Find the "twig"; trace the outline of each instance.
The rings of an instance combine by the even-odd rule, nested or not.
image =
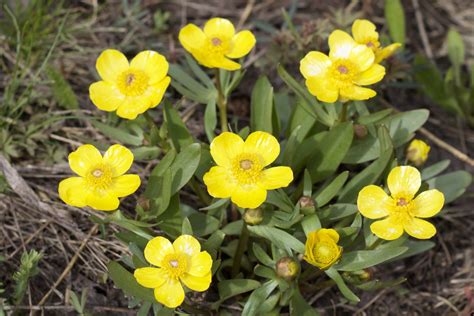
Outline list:
[[[62,281],[68,274],[73,267],[79,257],[80,254],[92,236],[92,235],[96,233],[99,226],[98,224],[95,224],[90,230],[88,234],[81,244],[69,263],[66,267],[63,272],[53,285],[49,291],[42,298],[37,305],[40,306],[44,305],[44,304],[47,300],[53,291]]]
[[[237,30],[240,30],[248,18],[255,4],[255,0],[249,0],[247,3],[247,4],[241,15],[240,19],[237,25]]]
[[[415,10],[415,17],[417,22],[417,26],[420,33],[421,38],[426,54],[432,61],[433,58],[433,54],[430,46],[429,41],[423,21],[423,19],[419,6],[418,0],[412,0],[412,3]]]
[[[30,242],[45,228],[52,222],[48,221],[47,222],[43,224],[40,228],[37,229],[35,233],[34,233],[29,237],[27,239],[24,243],[24,247],[25,246]],[[8,256],[7,260],[13,258],[20,249],[21,248],[17,248]],[[16,222],[16,217],[15,220]]]
[[[365,305],[361,308],[355,312],[355,314],[359,314],[361,313],[369,307],[374,303],[382,296],[388,291],[388,289],[384,289],[375,296]]]

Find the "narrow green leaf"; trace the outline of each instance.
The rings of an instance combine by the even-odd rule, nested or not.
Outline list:
[[[459,170],[433,178],[427,181],[430,189],[435,188],[439,190],[444,194],[445,200],[445,204],[449,203],[453,201],[464,193],[469,185],[472,183],[472,175],[468,172],[463,170]]]
[[[252,91],[251,100],[251,117],[250,126],[252,131],[264,131],[272,134],[272,115],[274,107],[273,87],[270,82],[266,76],[261,76],[257,81]]]
[[[52,81],[52,85],[51,88],[53,93],[53,97],[60,107],[67,109],[79,109],[79,104],[77,98],[69,83],[64,77],[61,72],[57,70],[51,66],[46,67],[46,72],[48,79]]]
[[[337,264],[333,266],[335,270],[344,271],[356,271],[371,267],[387,261],[400,255],[407,251],[409,249],[406,247],[392,247],[392,248],[369,250],[362,250],[343,253],[341,260]]]
[[[107,265],[108,273],[115,285],[127,294],[136,298],[142,300],[154,303],[156,301],[154,297],[152,289],[145,288],[139,285],[133,275],[129,271],[124,268],[118,263],[114,261],[110,261]]]
[[[432,178],[436,176],[442,172],[449,166],[451,162],[448,158],[444,160],[440,161],[430,166],[426,167],[421,170],[421,176],[423,181]]]
[[[259,225],[257,226],[249,226],[248,229],[251,232],[257,235],[267,239],[276,245],[281,249],[286,250],[291,255],[291,249],[299,253],[304,253],[304,244],[300,241],[291,235],[284,231],[273,227]]]
[[[316,316],[320,315],[303,297],[300,292],[298,288],[294,291],[290,303],[290,315],[307,316]]]
[[[259,288],[253,291],[248,300],[244,306],[244,308],[242,312],[242,316],[251,316],[258,315],[258,312],[261,305],[271,293],[278,285],[277,281],[272,280],[265,283]]]
[[[387,23],[390,35],[393,41],[400,43],[405,46],[405,17],[404,10],[402,4],[400,0],[385,0],[385,19]]]
[[[335,178],[327,185],[323,186],[321,191],[317,192],[313,198],[315,199],[316,205],[319,209],[328,203],[339,193],[341,189],[344,185],[349,175],[349,171],[344,171]]]
[[[215,135],[215,133],[214,132],[217,126],[216,100],[215,99],[211,99],[207,104],[205,109],[204,118],[204,126],[207,137],[210,143],[214,139]]]
[[[181,232],[183,235],[189,235],[193,236],[193,229],[190,221],[189,218],[184,218],[182,223],[182,227]]]
[[[143,135],[133,135],[127,132],[122,128],[116,128],[106,124],[97,121],[91,120],[91,123],[97,128],[104,134],[112,139],[116,140],[124,144],[136,146],[142,145],[143,141]]]
[[[355,302],[359,302],[360,300],[347,286],[338,271],[332,267],[324,271],[336,284],[341,292],[344,296],[346,298],[350,301]]]
[[[305,234],[307,236],[312,232],[321,229],[321,223],[317,214],[312,214],[304,217],[304,218],[301,222],[302,227]]]
[[[447,37],[448,55],[451,62],[453,66],[456,81],[460,86],[461,80],[461,67],[464,62],[465,56],[465,49],[463,40],[459,32],[453,28],[451,28],[448,33]]]
[[[180,151],[181,148],[189,145],[193,143],[193,139],[191,135],[185,125],[178,113],[176,109],[173,108],[170,102],[165,100],[164,105],[164,115],[165,121],[167,125],[168,130],[168,134],[171,139],[173,144],[177,151]]]
[[[220,300],[225,300],[232,297],[255,289],[260,287],[261,283],[257,281],[249,279],[230,279],[228,280],[224,280],[217,283]]]
[[[272,259],[270,257],[257,242],[252,244],[252,249],[254,254],[259,261],[263,264],[269,267],[274,267],[275,265],[275,261]]]
[[[199,164],[201,153],[201,148],[199,143],[193,143],[182,149],[182,150],[176,157],[176,158],[170,167],[173,179],[171,191],[173,195],[179,191],[190,180],[194,174]]]

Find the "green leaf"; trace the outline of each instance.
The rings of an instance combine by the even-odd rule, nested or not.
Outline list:
[[[132,149],[132,152],[134,156],[134,160],[151,160],[155,159],[159,156],[161,151],[159,147],[153,146],[142,146],[144,147],[140,147]]]
[[[255,85],[252,91],[251,100],[251,115],[250,126],[252,131],[264,131],[272,134],[272,115],[274,107],[273,87],[266,76],[260,76]]]
[[[210,143],[214,139],[215,135],[214,132],[216,128],[217,124],[216,103],[216,99],[212,99],[207,103],[204,115],[204,126],[207,137]]]
[[[108,273],[110,277],[113,281],[116,286],[122,290],[126,294],[134,297],[138,299],[153,303],[156,301],[154,297],[152,289],[145,288],[138,284],[135,278],[129,271],[124,268],[118,263],[114,261],[110,261],[107,265]]]
[[[225,237],[225,233],[224,232],[220,230],[217,230],[212,233],[212,234],[208,239],[208,240],[203,243],[203,249],[208,250],[218,250],[218,249],[221,245]]]
[[[373,124],[379,122],[383,119],[389,115],[394,111],[391,109],[386,109],[380,111],[361,116],[357,119],[357,123],[365,125]]]
[[[248,300],[244,306],[244,308],[242,312],[242,316],[250,316],[257,315],[260,307],[275,288],[276,288],[278,284],[276,281],[272,280],[265,283],[259,288],[253,291]]]
[[[260,287],[261,283],[257,281],[249,279],[231,279],[229,280],[224,280],[217,283],[220,300],[223,301],[234,296],[250,291]]]
[[[352,302],[359,302],[360,300],[347,286],[338,271],[332,267],[326,270],[325,269],[325,273],[334,281],[345,298]]]
[[[346,122],[339,125],[329,131],[320,142],[319,141],[313,149],[314,153],[308,160],[307,168],[310,173],[313,183],[323,180],[335,172],[346,155],[351,145],[353,137],[353,130],[352,123]]]
[[[431,241],[422,240],[418,240],[416,241],[407,239],[403,246],[408,249],[407,251],[401,254],[400,255],[389,260],[386,262],[391,262],[403,259],[412,256],[422,253],[426,251],[427,251],[435,246],[435,243]],[[392,249],[394,248],[389,248]]]
[[[214,84],[210,77],[202,69],[190,54],[186,53],[185,56],[187,62],[190,68],[194,75],[198,78],[200,82],[205,84],[208,88],[213,89],[215,89]]]
[[[344,171],[335,178],[327,185],[323,186],[321,191],[315,193],[314,197],[317,207],[320,208],[328,203],[339,193],[341,189],[344,185],[349,175],[349,171]]]
[[[465,49],[463,40],[459,32],[453,28],[450,28],[447,37],[448,56],[454,68],[455,77],[458,84],[462,83],[461,82],[460,73],[461,75],[461,67],[464,62],[465,56]]]
[[[123,128],[116,128],[109,125],[97,121],[91,120],[92,125],[99,129],[102,133],[114,140],[116,140],[124,144],[129,145],[138,146],[142,145],[144,139],[143,135],[133,135],[129,133]]]
[[[60,107],[67,109],[79,109],[79,104],[77,98],[69,83],[64,77],[61,72],[57,70],[51,66],[46,67],[46,72],[48,79],[52,81],[52,85],[51,87],[54,99]]]
[[[409,249],[406,247],[392,247],[392,248],[369,250],[362,250],[343,253],[341,260],[335,265],[334,264],[334,269],[342,271],[356,271],[371,267],[389,260],[398,256],[402,254]]]
[[[432,178],[436,176],[442,172],[449,166],[451,162],[448,158],[444,160],[440,161],[428,167],[423,168],[421,172],[421,174],[422,180],[426,180]]]
[[[170,167],[173,179],[172,184],[171,191],[173,195],[179,191],[190,180],[194,174],[199,164],[201,153],[201,148],[199,143],[193,143],[182,149],[182,150],[176,157],[176,158]]]
[[[304,217],[304,218],[301,222],[302,227],[305,234],[307,236],[312,232],[321,229],[321,223],[317,214],[312,214]]]
[[[287,84],[289,88],[293,90],[296,94],[304,100],[304,102],[299,103],[308,114],[316,118],[323,124],[327,126],[332,126],[334,122],[333,122],[329,116],[323,109],[317,101],[315,97],[310,94],[305,87],[301,86],[284,68],[281,64],[278,67],[278,72],[283,81]]]
[[[301,294],[298,288],[294,291],[290,303],[290,315],[307,316],[316,316],[320,315],[312,306],[308,304]]]
[[[191,135],[179,115],[176,109],[174,109],[169,101],[165,100],[164,105],[164,118],[167,125],[168,130],[168,134],[171,139],[173,144],[177,151],[180,151],[181,148],[189,145],[193,143],[193,139]]]
[[[171,165],[176,157],[176,151],[173,149],[169,150],[166,154],[154,168],[151,173],[152,176],[161,176],[166,172],[164,171],[168,170]]]
[[[182,94],[190,98],[194,101],[205,104],[210,100],[215,97],[216,93],[215,89],[210,89],[203,85],[193,78],[183,70],[181,66],[176,64],[170,64],[168,73],[174,80],[171,81],[171,85]]]
[[[274,267],[275,265],[275,261],[272,259],[270,257],[262,248],[258,243],[253,243],[252,245],[252,249],[255,256],[261,263],[269,267]]]
[[[357,205],[352,204],[336,203],[338,204],[333,204],[318,213],[319,217],[323,222],[336,221],[351,215],[355,214],[358,210]]]
[[[189,235],[193,236],[193,229],[190,221],[188,217],[187,219],[186,216],[183,220],[182,224],[182,228],[181,233],[184,235]]]
[[[219,221],[215,218],[209,215],[199,212],[195,212],[188,216],[194,230],[194,235],[198,237],[209,235],[216,231],[219,227]]]
[[[248,230],[253,233],[257,235],[267,239],[281,249],[286,250],[291,255],[291,249],[299,253],[304,253],[304,244],[300,241],[291,235],[284,231],[276,228],[262,225],[256,226],[248,226]]]
[[[385,20],[386,20],[390,35],[393,41],[400,43],[405,46],[405,17],[404,10],[402,4],[400,0],[385,0]]]
[[[444,194],[445,200],[445,204],[449,203],[453,201],[464,193],[472,181],[472,176],[469,172],[461,170],[453,172],[433,178],[427,181],[427,182],[431,190],[433,188],[440,190]]]

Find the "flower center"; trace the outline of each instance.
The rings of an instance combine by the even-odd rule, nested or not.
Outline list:
[[[234,160],[232,164],[231,170],[233,175],[237,181],[241,184],[253,184],[259,181],[260,176],[263,168],[263,160],[258,154],[244,153],[237,156]]]
[[[329,70],[331,77],[334,79],[335,83],[338,87],[342,87],[347,86],[352,84],[353,80],[357,74],[357,66],[348,60],[341,59],[334,62]]]
[[[124,94],[128,96],[136,96],[141,95],[145,92],[148,87],[148,83],[149,79],[147,74],[140,70],[134,69],[130,69],[121,73],[118,80],[118,87],[120,91]]]
[[[169,276],[176,279],[182,276],[183,274],[187,272],[188,264],[188,262],[185,254],[175,253],[171,253],[173,254],[168,254],[164,259],[162,268],[167,272]]]
[[[327,264],[331,263],[337,258],[339,251],[338,246],[335,244],[331,244],[327,242],[321,241],[315,245],[314,254],[316,255],[314,256],[316,261],[323,264]]]
[[[399,198],[397,202],[397,206],[406,206],[410,203],[404,198]]]
[[[225,38],[220,38],[215,36],[209,38],[209,43],[208,41],[207,49],[210,54],[216,54],[220,55],[228,53],[230,49],[230,41]]]
[[[211,41],[212,45],[217,46],[221,45],[222,41],[222,40],[216,37],[212,38]]]
[[[92,188],[95,189],[103,190],[109,187],[112,183],[112,170],[108,165],[100,164],[93,167],[87,174],[85,178],[87,185]]]

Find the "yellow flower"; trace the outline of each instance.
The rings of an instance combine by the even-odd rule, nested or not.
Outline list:
[[[134,174],[125,174],[132,164],[134,157],[131,151],[123,146],[117,144],[110,147],[103,156],[94,146],[88,144],[80,147],[69,155],[69,167],[80,177],[71,177],[60,181],[58,190],[60,198],[67,204],[72,206],[81,207],[89,206],[95,209],[107,211],[116,210],[119,205],[119,197],[125,197],[135,192],[139,187],[141,182],[139,176]]]
[[[178,306],[183,302],[185,294],[181,282],[189,289],[200,292],[206,291],[210,287],[212,276],[211,272],[212,262],[212,258],[206,251],[202,251],[199,242],[193,237],[189,235],[182,235],[175,240],[173,244],[167,239],[163,237],[158,237],[154,238],[147,243],[144,251],[144,255],[147,261],[157,267],[148,267],[136,269],[134,275],[138,283],[147,288],[153,288],[156,300],[162,304],[170,308],[174,308]]]
[[[212,156],[217,165],[211,168],[204,176],[204,182],[210,195],[217,198],[231,198],[232,202],[243,208],[257,208],[266,200],[267,194],[267,190],[275,189],[288,186],[293,179],[293,174],[291,168],[282,166],[263,169],[272,163],[278,157],[280,150],[280,146],[276,138],[270,134],[265,132],[258,131],[250,134],[244,142],[240,136],[229,132],[225,132],[215,138],[211,143],[210,150]]]
[[[373,84],[381,80],[385,74],[385,69],[382,65],[374,64],[374,53],[368,46],[357,44],[350,35],[340,30],[335,30],[329,37],[329,45],[330,51],[328,56],[320,52],[313,51],[308,53],[300,62],[300,70],[306,80],[306,85],[311,93],[321,101],[329,103],[336,102],[338,99],[342,101],[349,100],[365,100],[373,97],[377,94],[374,90],[362,87],[363,86]]]
[[[256,42],[255,36],[248,30],[241,31],[236,34],[233,24],[229,20],[221,18],[212,18],[206,22],[203,30],[193,24],[189,24],[182,28],[179,34],[179,40],[184,48],[201,64],[209,68],[220,68],[228,70],[236,70],[241,68],[240,64],[235,62],[230,59],[240,58],[248,54],[254,46]]]
[[[304,260],[313,265],[321,269],[327,269],[336,262],[340,258],[342,251],[342,247],[338,246],[339,236],[336,230],[332,229],[320,229],[309,233],[305,246]]]
[[[386,47],[382,48],[379,41],[379,35],[376,31],[376,26],[371,22],[367,20],[363,19],[356,19],[352,26],[352,34],[354,38],[357,43],[365,45],[372,49],[375,55],[375,63],[379,63],[385,59],[391,56],[397,49],[401,47],[401,43],[394,43]]]
[[[414,139],[410,144],[407,150],[407,159],[412,162],[417,166],[421,165],[428,159],[428,155],[431,147],[421,140],[415,139]]]
[[[370,185],[363,188],[359,193],[357,202],[358,208],[362,215],[371,219],[378,219],[385,218],[371,224],[370,228],[373,233],[379,237],[386,240],[393,240],[399,238],[405,231],[413,237],[420,239],[428,239],[436,234],[436,228],[430,223],[419,218],[428,218],[437,214],[442,208],[444,204],[444,194],[435,189],[425,191],[415,196],[421,185],[421,177],[419,172],[416,168],[409,166],[400,166],[392,169],[388,177],[387,184],[392,196],[387,195],[383,189],[378,186]]]
[[[129,64],[128,60],[121,52],[111,49],[104,50],[97,60],[96,65],[97,70],[102,80],[94,83],[89,87],[90,98],[95,105],[101,110],[110,112],[115,111],[120,117],[132,120],[150,108],[156,107],[161,101],[171,79],[167,74],[169,66],[164,56],[154,51],[143,51],[136,55]]]

